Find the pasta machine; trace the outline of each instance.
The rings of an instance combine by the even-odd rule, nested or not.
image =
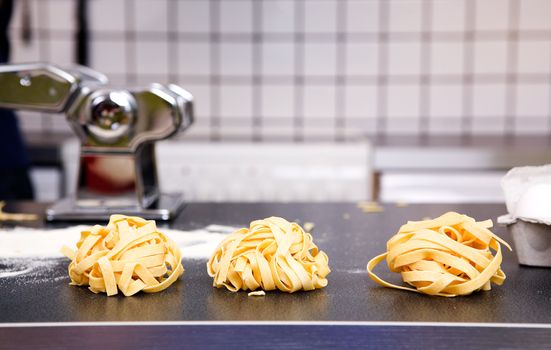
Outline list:
[[[14,65],[0,65],[0,107],[58,113],[64,113],[68,122],[80,141],[80,155],[77,184],[74,193],[51,206],[46,212],[46,220],[104,220],[114,213],[139,216],[151,219],[169,220],[175,216],[184,205],[183,195],[175,193],[161,193],[159,189],[155,152],[155,141],[165,139],[188,128],[193,122],[193,96],[178,85],[153,84],[144,89],[130,90],[110,87],[104,75],[88,68],[78,66],[72,69],[62,69],[54,65],[39,63]]]

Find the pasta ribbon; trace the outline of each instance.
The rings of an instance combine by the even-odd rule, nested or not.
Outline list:
[[[235,292],[241,289],[254,291],[259,288],[265,291],[278,289],[282,291],[291,293],[300,290],[312,290],[325,287],[329,281],[325,278],[330,272],[327,255],[314,244],[311,234],[307,233],[296,223],[291,223],[281,217],[272,217],[262,220],[257,220],[250,223],[250,228],[243,228],[236,231],[223,240],[218,246],[207,264],[208,275],[214,277],[213,286],[219,288],[224,286],[229,290]]]
[[[7,213],[3,211],[3,207],[4,208],[6,204],[4,201],[0,201],[0,222],[3,221],[31,221],[39,219],[38,215],[34,214],[20,213]]]
[[[157,230],[155,221],[149,221],[139,217],[130,217],[122,215],[112,215],[106,228],[96,224],[90,230],[82,231],[76,252],[65,246],[60,251],[71,260],[68,270],[72,285],[87,286],[94,293],[104,292],[109,296],[117,294],[119,289],[126,297],[142,291],[149,293],[159,292],[167,288],[177,280],[184,272],[180,249],[167,237]]]
[[[476,222],[473,218],[453,212],[449,212],[433,220],[411,221],[401,227],[398,233],[387,242],[387,252],[375,257],[368,262],[367,269],[370,278],[380,285],[387,287],[439,296],[452,297],[471,294],[472,292],[482,290],[487,291],[491,289],[491,282],[501,285],[507,277],[500,267],[502,260],[501,243],[511,250],[508,244],[489,230],[493,225],[491,220]],[[372,270],[385,258],[391,271],[401,273],[403,281],[416,288],[400,286],[386,282],[377,276]],[[490,248],[496,252],[494,257]]]

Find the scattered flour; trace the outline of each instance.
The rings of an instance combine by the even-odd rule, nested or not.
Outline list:
[[[16,277],[26,275],[26,283],[32,282],[49,281],[67,278],[66,274],[56,276],[56,267],[63,256],[60,252],[61,246],[66,245],[72,248],[76,248],[76,244],[80,236],[80,232],[90,228],[90,226],[79,225],[60,229],[42,230],[20,227],[7,230],[0,230],[0,279]],[[204,228],[186,231],[161,228],[158,229],[172,239],[181,248],[183,259],[207,259],[224,237],[235,230],[234,226],[210,225]]]
[[[202,259],[209,258],[221,241],[229,234],[235,231],[235,227],[216,225],[209,225],[203,229],[184,231],[169,229],[160,229],[160,231],[170,237],[181,250],[183,259]]]
[[[34,281],[38,279],[43,279],[47,276],[51,276],[60,259],[44,258],[6,258],[2,257],[0,260],[0,279],[20,276],[23,275],[29,275],[32,277],[27,281]],[[61,278],[58,276],[54,278]]]
[[[12,265],[12,267],[10,267],[1,272],[0,273],[0,278],[15,277],[32,271],[32,267],[30,267],[27,265],[23,265],[22,268],[16,265]]]
[[[61,229],[43,230],[19,227],[8,230],[0,230],[0,258],[28,258],[32,257],[41,258],[47,258],[62,257],[60,250],[63,245],[74,248],[80,236],[80,232],[91,227],[81,225]],[[182,255],[184,259],[199,259],[208,258],[222,239],[228,234],[234,231],[234,227],[215,225],[210,225],[204,228],[186,231],[159,228],[159,230],[172,239],[182,250]]]

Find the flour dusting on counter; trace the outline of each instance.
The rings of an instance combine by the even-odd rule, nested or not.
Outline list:
[[[0,279],[6,278],[17,277],[23,275],[31,275],[32,279],[28,281],[37,281],[42,278],[40,276],[48,275],[51,276],[55,267],[61,259],[47,258],[25,258],[17,257],[19,258],[12,257],[10,258],[0,257]],[[47,270],[48,273],[44,274]],[[65,278],[65,275],[61,276]],[[59,278],[59,276],[53,278]]]
[[[89,229],[91,227],[81,225],[61,229],[43,230],[19,227],[8,230],[0,230],[0,257],[4,258],[49,258],[64,257],[59,251],[64,244],[70,247],[75,247],[80,235],[81,231]],[[217,225],[210,225],[201,229],[191,230],[186,231],[171,229],[159,228],[159,230],[171,238],[180,248],[184,259],[201,259],[208,258],[212,253],[220,241],[228,234],[236,229],[232,227]],[[10,272],[0,269],[0,277],[4,276],[1,273],[8,274]]]

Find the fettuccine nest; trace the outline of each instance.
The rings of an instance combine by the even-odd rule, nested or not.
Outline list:
[[[141,291],[152,293],[161,291],[167,288],[183,274],[184,270],[181,261],[181,253],[179,248],[167,237],[157,230],[155,221],[150,221],[137,217],[129,217],[122,215],[112,215],[106,227],[95,225],[89,230],[81,232],[81,237],[77,244],[77,252],[65,246],[61,252],[72,260],[68,269],[72,285],[88,286],[92,292],[97,293],[103,292],[110,296],[117,294],[119,289],[126,297]]]
[[[207,264],[208,274],[215,279],[212,285],[219,288],[225,286],[229,291],[248,290],[254,291],[259,288],[266,291],[277,289],[290,293],[301,290],[307,291],[325,287],[328,282],[326,277],[330,272],[327,255],[314,244],[311,235],[307,233],[297,224],[278,217],[271,217],[263,220],[257,220],[250,223],[250,228],[243,228],[236,231],[222,241],[217,248]]]
[[[466,295],[476,291],[482,290],[486,291],[491,289],[491,283],[501,285],[507,277],[500,267],[502,260],[501,243],[511,250],[509,245],[489,230],[492,226],[492,220],[477,222],[472,218],[453,212],[449,212],[436,219],[415,222],[411,221],[401,227],[398,233],[387,242],[387,252],[372,259],[367,266],[368,274],[374,281],[383,286],[433,295],[452,297],[459,295]],[[374,267],[385,258],[391,271],[401,273],[403,281],[416,288],[400,286],[386,282],[373,273]],[[496,252],[494,257],[490,248]]]

